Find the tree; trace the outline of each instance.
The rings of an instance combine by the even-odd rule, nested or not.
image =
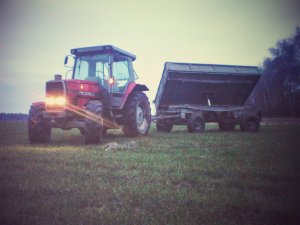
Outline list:
[[[265,59],[263,63],[263,74],[261,79],[254,92],[255,100],[257,105],[263,104],[262,109],[265,115],[270,115],[284,116],[289,115],[296,116],[300,116],[300,27],[296,27],[296,32],[292,37],[278,41],[275,47],[269,49],[271,57]],[[256,95],[263,96],[263,101]]]

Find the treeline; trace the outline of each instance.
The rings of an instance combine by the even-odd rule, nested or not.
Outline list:
[[[262,112],[264,116],[295,116],[300,117],[300,27],[296,27],[296,33],[291,37],[277,42],[276,47],[270,48],[271,57],[265,59],[262,66],[262,77],[248,100],[248,103],[254,103]]]
[[[17,113],[0,113],[0,121],[5,121],[16,120],[20,121],[23,120],[27,120],[28,116],[27,114]]]

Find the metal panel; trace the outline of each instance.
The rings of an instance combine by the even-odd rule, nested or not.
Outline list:
[[[243,105],[257,83],[261,75],[259,69],[253,66],[218,65],[208,64],[170,63],[166,62],[160,83],[154,103],[155,103],[156,109],[167,107],[170,105],[190,104],[195,105],[217,105],[224,106]]]

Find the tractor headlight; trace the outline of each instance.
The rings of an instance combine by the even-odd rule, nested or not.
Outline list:
[[[53,97],[46,97],[45,100],[46,104],[49,105],[54,105],[55,103],[55,98]]]
[[[55,102],[56,102],[57,105],[65,105],[66,103],[66,99],[63,97],[57,97]]]
[[[53,105],[62,106],[66,104],[66,98],[64,97],[58,96],[60,97],[46,97],[45,101],[47,105]]]

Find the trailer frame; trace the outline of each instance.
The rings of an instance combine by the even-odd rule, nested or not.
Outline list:
[[[172,130],[173,125],[187,125],[188,131],[202,133],[205,129],[205,123],[218,123],[220,129],[226,131],[234,129],[236,125],[240,125],[241,130],[254,132],[260,130],[261,112],[251,105],[242,105],[249,96],[261,76],[258,67],[248,66],[236,66],[226,65],[204,64],[174,63],[166,62],[156,97],[154,101],[156,109],[156,115],[152,116],[152,120],[156,125],[158,130],[168,132]],[[212,99],[209,95],[205,96],[205,92],[215,93]],[[223,90],[226,96],[220,96]],[[189,87],[194,89],[189,91]],[[204,96],[200,99],[201,94]]]

